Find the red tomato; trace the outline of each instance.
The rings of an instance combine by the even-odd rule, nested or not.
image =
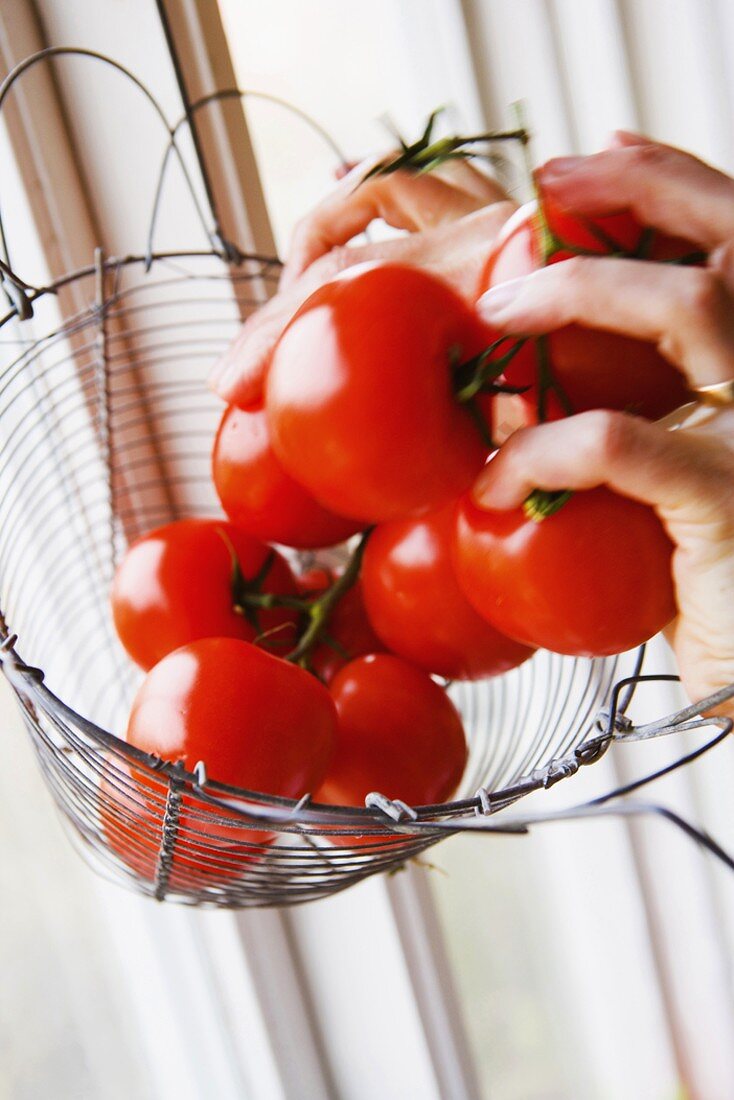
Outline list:
[[[296,595],[296,582],[286,561],[275,551],[226,521],[190,519],[174,522],[154,530],[131,545],[116,574],[112,591],[112,610],[117,633],[130,656],[146,670],[179,646],[203,637],[234,637],[251,642],[263,634],[262,644],[282,654],[294,645],[296,613],[285,609],[259,610],[256,623],[235,610],[232,581],[232,561],[227,539],[235,551],[246,581],[259,575],[270,555],[272,560],[263,580],[262,591],[280,594]]]
[[[365,610],[362,583],[358,580],[342,596],[328,619],[325,630],[325,637],[310,654],[309,669],[328,685],[341,667],[356,657],[382,651],[384,646],[373,630]],[[331,571],[318,567],[296,578],[299,589],[304,594],[316,598],[332,584],[335,578]]]
[[[551,373],[569,398],[574,413],[594,408],[613,408],[657,419],[692,399],[683,375],[658,352],[654,344],[599,330],[569,324],[547,336]],[[537,203],[533,202],[519,209],[503,227],[479,281],[478,294],[498,284],[529,273],[543,266],[542,235],[539,228]],[[592,219],[578,218],[544,200],[544,210],[550,227],[566,243],[601,254],[613,251],[595,237],[589,225],[611,236],[627,251],[635,251],[645,230],[629,212]],[[538,365],[537,345],[531,341],[516,354],[503,373],[508,384],[531,388],[522,398],[535,409],[538,400],[536,384]],[[696,251],[693,244],[656,233],[649,248],[648,259],[666,259]],[[556,394],[549,393],[545,417],[552,420],[565,414]],[[549,264],[568,259],[572,252],[560,251],[548,259]]]
[[[168,655],[150,671],[136,696],[129,719],[127,741],[140,749],[171,761],[181,761],[189,771],[202,759],[210,779],[255,791],[296,798],[317,787],[324,775],[334,747],[335,713],[327,690],[299,667],[234,638],[206,638],[183,647]]]
[[[461,494],[485,461],[487,449],[469,412],[456,401],[452,389],[452,367],[474,356],[492,342],[493,337],[452,290],[424,270],[391,263],[356,266],[315,292],[299,310],[282,335],[273,354],[266,387],[266,403],[274,450],[288,472],[328,509],[372,523],[428,511]]]
[[[180,816],[172,863],[166,885],[173,890],[183,891],[230,880],[245,873],[248,866],[256,863],[273,837],[272,833],[250,829],[244,820],[224,811],[207,808],[186,794]],[[158,786],[140,771],[115,760],[115,778],[103,777],[100,784],[100,816],[107,846],[140,876],[151,883],[156,879],[160,856],[165,805],[166,785],[164,776]],[[202,822],[203,813],[216,814],[219,823]],[[232,825],[223,824],[227,817],[231,818]]]
[[[334,750],[336,727],[335,707],[326,689],[303,670],[236,638],[207,638],[182,647],[159,662],[146,676],[133,704],[126,736],[130,745],[192,771],[200,760],[205,763],[208,779],[256,792],[297,798],[316,788],[323,779]],[[184,794],[174,866],[179,885],[193,874],[230,878],[258,855],[247,846],[266,843],[271,834],[252,828],[232,814],[232,826],[222,823],[227,814],[212,809],[205,817],[202,803]],[[151,876],[160,834],[162,809],[151,779],[133,768],[131,789],[115,793],[102,820],[111,845],[136,871]],[[119,806],[129,816],[119,824]],[[146,840],[147,816],[152,830]]]
[[[444,802],[458,785],[467,761],[467,748],[460,715],[446,693],[425,672],[398,658],[385,654],[360,657],[343,667],[331,683],[331,690],[338,714],[337,749],[325,780],[315,796],[317,800],[341,805],[362,806],[368,793],[377,791],[391,798],[399,798],[412,806]]]
[[[470,602],[493,626],[522,642],[567,655],[602,656],[623,652],[648,640],[674,617],[676,609],[671,572],[672,545],[653,509],[603,488],[573,494],[560,510],[540,521],[527,518],[522,509],[499,512],[479,510],[467,495],[459,506],[454,561],[459,582]]]
[[[365,553],[361,576],[367,613],[377,633],[387,648],[429,672],[453,679],[476,679],[499,674],[520,664],[534,651],[499,633],[474,610],[459,587],[451,562],[456,507],[453,503],[438,511],[417,519],[397,520],[377,527],[370,536]]]
[[[360,529],[360,522],[345,519],[324,509],[295,481],[287,474],[273,453],[264,408],[260,405],[246,410],[231,406],[225,411],[215,441],[213,456],[213,478],[222,506],[231,520],[244,530],[266,542],[273,542],[302,549],[328,547],[344,541]]]

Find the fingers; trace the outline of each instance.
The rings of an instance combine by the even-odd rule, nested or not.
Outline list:
[[[485,468],[474,486],[473,495],[478,506],[497,511],[519,506],[534,488],[583,490],[602,485],[651,506],[672,521],[684,511],[688,525],[717,523],[719,516],[731,510],[729,504],[734,461],[717,440],[687,431],[668,432],[658,425],[623,413],[598,410],[515,432]]]
[[[399,171],[386,176],[376,176],[362,182],[366,173],[375,163],[374,159],[358,166],[319,205],[297,224],[292,237],[287,260],[281,278],[281,286],[286,289],[317,259],[335,246],[344,244],[365,230],[374,219],[381,218],[394,228],[415,232],[455,220],[505,195],[498,185],[486,178],[486,185],[478,181],[476,170],[471,175],[471,189],[464,189],[468,174],[453,168],[452,175],[465,183],[453,182],[435,173],[419,175],[406,171]]]
[[[711,248],[734,236],[734,180],[687,153],[672,147],[648,141],[622,131],[618,135],[616,147],[591,156],[553,159],[537,171],[540,187],[565,208],[591,215],[599,215],[630,208],[640,222]]]
[[[617,258],[575,257],[562,263],[551,265],[528,276],[501,284],[487,292],[478,302],[478,311],[485,320],[505,331],[526,334],[547,333],[572,322],[655,342],[663,355],[685,372],[691,386],[704,385],[734,378],[734,302],[725,269],[676,267]]]
[[[433,231],[363,246],[335,248],[314,262],[303,275],[279,293],[245,322],[237,338],[210,374],[209,384],[219,396],[230,403],[245,407],[259,398],[270,354],[283,329],[297,310],[318,287],[350,266],[369,261],[379,261],[414,264],[428,268],[450,283],[457,292],[467,297],[472,296],[488,251],[499,230],[515,208],[512,202],[499,202],[475,212],[455,223],[444,225]]]
[[[456,160],[448,162],[434,170],[433,174],[460,188],[477,199],[483,206],[507,199],[507,194],[499,182],[467,160]]]

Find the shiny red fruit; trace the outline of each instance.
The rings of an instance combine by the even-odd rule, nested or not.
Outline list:
[[[263,793],[297,798],[314,789],[323,779],[334,748],[336,715],[328,691],[304,670],[243,641],[230,638],[206,638],[183,647],[168,655],[147,674],[132,706],[126,740],[143,751],[183,765],[191,772],[199,760],[204,761],[209,779]]]
[[[451,559],[455,525],[456,504],[452,503],[438,511],[417,519],[396,520],[379,526],[372,532],[366,548],[361,576],[367,613],[376,632],[389,650],[428,671],[452,679],[476,679],[497,675],[519,665],[531,655],[533,650],[501,634],[476,612],[462,592],[456,579]]]
[[[460,714],[441,687],[420,669],[392,655],[380,654],[359,658],[345,665],[332,681],[331,692],[339,715],[336,750],[325,780],[315,796],[318,801],[355,806],[363,805],[367,794],[377,791],[391,798],[399,798],[412,805],[432,804],[444,801],[453,793],[461,778],[467,759],[467,748]]]
[[[539,521],[527,517],[522,509],[498,512],[481,510],[466,496],[458,509],[454,562],[459,583],[475,609],[500,631],[526,644],[575,656],[604,656],[620,653],[646,642],[672,619],[677,611],[670,566],[673,547],[653,509],[603,488],[574,493],[558,511]]]
[[[482,465],[488,451],[469,412],[454,398],[453,369],[491,344],[492,337],[467,306],[447,285],[423,270],[395,264],[358,265],[317,290],[298,311],[282,335],[273,354],[266,386],[266,408],[275,452],[289,474],[327,509],[371,523],[429,511],[464,492]]]
[[[302,549],[328,547],[342,542],[357,532],[361,526],[358,521],[343,518],[321,507],[305,489],[287,474],[273,452],[264,408],[260,405],[246,410],[231,406],[225,411],[216,437],[213,454],[213,474],[215,486],[225,512],[241,529],[263,540]]]
[[[650,344],[633,338],[571,324],[547,335],[550,371],[567,396],[574,413],[596,408],[609,408],[635,413],[655,420],[692,399],[683,375]],[[502,229],[480,279],[478,295],[503,282],[529,274],[547,263],[563,262],[575,253],[564,248],[545,259],[537,203],[531,202],[518,210]],[[545,198],[543,206],[548,224],[565,244],[603,255],[614,252],[611,242],[605,243],[594,234],[599,232],[619,244],[621,252],[632,252],[639,247],[646,229],[628,212],[596,218],[583,218],[562,210]],[[531,388],[522,397],[535,416],[538,400],[537,380],[539,364],[537,343],[530,341],[516,354],[503,373],[508,384]],[[697,251],[690,243],[655,232],[645,259],[671,259]],[[553,391],[548,396],[545,419],[556,419],[565,414],[563,404]]]
[[[200,760],[204,763],[208,779],[252,791],[297,798],[315,788],[323,778],[334,749],[336,722],[335,707],[326,689],[304,671],[245,642],[228,638],[209,638],[187,645],[168,655],[147,674],[133,704],[126,736],[130,745],[192,771]],[[172,890],[207,885],[242,875],[261,855],[260,848],[272,839],[272,833],[254,828],[239,816],[208,806],[186,791],[182,796],[169,883]],[[152,881],[156,873],[166,801],[166,789],[137,767],[116,763],[117,775],[103,778],[101,819],[108,845],[137,873]]]
[[[227,521],[189,519],[172,522],[147,534],[132,544],[116,572],[112,592],[113,616],[118,635],[129,655],[144,669],[150,668],[167,654],[185,644],[206,637],[233,637],[252,642],[262,636],[261,644],[281,654],[294,645],[296,613],[286,609],[259,610],[253,622],[236,609],[232,578],[232,548],[245,580],[251,581],[263,572],[261,591],[285,595],[296,595],[295,579],[284,557]]]

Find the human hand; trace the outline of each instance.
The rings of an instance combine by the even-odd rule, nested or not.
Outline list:
[[[405,170],[359,182],[376,162],[375,157],[351,170],[331,193],[296,226],[277,294],[246,321],[235,341],[215,367],[209,384],[225,401],[245,406],[260,397],[268,359],[281,332],[301,304],[321,285],[349,266],[375,259],[426,267],[450,283],[458,292],[470,297],[493,239],[515,207],[496,182],[467,163],[455,161],[430,174],[416,175]],[[352,247],[344,247],[376,218],[383,218],[391,227],[409,231],[406,237]]]
[[[655,508],[674,543],[673,570],[679,613],[669,631],[684,686],[694,701],[734,683],[734,263],[734,181],[686,153],[633,135],[619,134],[613,148],[591,157],[550,161],[538,174],[540,187],[561,205],[578,213],[599,215],[629,208],[642,223],[696,242],[711,254],[705,268],[687,268],[619,258],[577,257],[492,289],[478,303],[482,318],[504,331],[525,334],[545,333],[573,322],[655,342],[662,353],[685,374],[692,388],[732,382],[719,396],[727,403],[704,423],[674,431],[628,414],[599,410],[516,432],[480,475],[473,492],[479,506],[501,510],[518,506],[533,488],[586,490],[602,484]],[[719,709],[734,716],[734,699]]]

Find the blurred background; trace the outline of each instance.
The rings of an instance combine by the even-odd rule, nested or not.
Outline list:
[[[148,903],[91,876],[67,842],[4,683],[0,697],[4,762],[0,782],[0,1100],[70,1100],[243,1098],[247,1100],[476,1100],[730,1100],[734,1093],[734,879],[659,822],[547,825],[528,837],[456,837],[431,850],[427,863],[290,912],[196,913]],[[687,148],[734,173],[734,7],[726,0],[340,0],[165,0],[166,9],[192,97],[233,85],[295,104],[325,128],[349,160],[389,146],[385,116],[411,138],[435,106],[446,105],[446,128],[471,132],[505,125],[512,101],[526,100],[535,158],[599,149],[613,128],[633,128]],[[18,270],[36,285],[89,262],[96,243],[115,255],[143,249],[164,137],[128,87],[95,63],[62,59],[9,96],[0,127],[0,198]],[[203,137],[227,228],[240,245],[284,254],[292,226],[331,186],[339,158],[318,133],[271,98],[254,95],[218,108]],[[155,0],[4,0],[0,7],[1,74],[44,45],[76,45],[109,53],[149,83],[174,121],[183,112]],[[691,769],[655,786],[651,795],[705,824],[723,844],[734,847],[732,746],[727,743]],[[580,801],[673,757],[680,745],[620,748],[564,788],[535,798]],[[168,180],[155,244],[162,248],[204,244],[179,180]],[[679,707],[677,692],[656,690],[643,700],[652,717]],[[663,642],[653,652],[654,668],[670,668]]]

